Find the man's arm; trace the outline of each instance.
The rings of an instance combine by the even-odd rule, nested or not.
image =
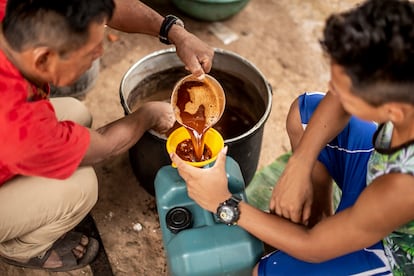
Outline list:
[[[289,160],[285,169],[275,186],[270,203],[269,210],[281,216],[298,223],[304,223],[306,224],[311,214],[311,210],[313,194],[311,179],[312,171],[318,156],[323,147],[331,140],[345,127],[349,120],[350,116],[343,108],[338,98],[330,92],[328,92],[315,111],[293,153]]]
[[[159,33],[164,17],[151,8],[137,0],[115,0],[115,10],[112,19],[108,22],[108,26],[117,30],[130,33],[140,33],[158,37]],[[177,54],[184,63],[187,69],[196,76],[202,77],[204,73],[208,73],[211,69],[214,53],[214,49],[177,24],[173,24],[168,33],[168,39],[176,46]]]
[[[166,133],[173,125],[175,120],[173,112],[170,104],[165,102],[148,102],[132,113],[108,124],[96,130],[90,129],[90,141],[88,149],[82,161],[81,165],[92,165],[125,152],[131,148],[142,136],[147,130],[152,129],[159,133]]]
[[[394,230],[414,219],[414,215],[412,211],[414,207],[414,177],[408,174],[394,173],[378,177],[363,191],[354,205],[319,222],[312,229],[280,217],[274,214],[270,214],[256,208],[243,201],[239,203],[240,216],[236,224],[264,242],[298,259],[309,262],[322,262],[372,245],[378,242]],[[228,188],[228,181],[225,169],[225,151],[221,151],[213,167],[200,169],[187,164],[175,154],[171,154],[172,160],[177,166],[180,176],[185,180],[189,197],[206,210],[215,213],[219,204],[229,198],[231,194]]]
[[[141,2],[136,0],[132,1],[128,0],[115,0],[115,8],[113,16],[108,23],[110,27],[124,32],[133,33],[140,33],[154,36],[158,36],[161,25],[164,18],[158,13],[154,10]]]

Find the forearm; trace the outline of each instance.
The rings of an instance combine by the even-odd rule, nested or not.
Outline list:
[[[159,33],[164,17],[154,10],[140,1],[122,0],[116,0],[116,6],[114,14],[112,18],[108,23],[109,26],[120,31],[131,33],[141,33],[157,37]],[[192,36],[192,35],[182,27],[174,24],[168,32],[168,38],[175,46],[182,41],[178,40],[184,40]]]
[[[320,152],[326,145],[330,141],[340,133],[349,121],[350,115],[344,110],[337,97],[328,92],[313,114],[299,143],[294,152],[293,158],[295,158],[309,164],[309,162],[313,163],[317,158]]]
[[[136,0],[115,0],[116,7],[112,19],[108,22],[108,26],[113,28],[124,32],[135,33],[141,33],[150,35],[154,36],[158,36],[161,25],[164,18],[158,13],[154,10],[141,2]]]
[[[358,238],[358,231],[353,229],[353,225],[345,223],[346,219],[335,216],[325,220],[312,228],[307,228],[301,224],[297,224],[273,214],[267,213],[257,209],[242,201],[239,205],[240,211],[240,217],[238,221],[238,225],[259,239],[275,248],[280,250],[296,258],[306,262],[319,263],[349,253],[367,246],[372,245],[371,241],[362,235],[363,238]]]
[[[151,126],[151,120],[145,119],[142,109],[135,112],[116,121],[110,123],[96,130],[90,130],[90,145],[86,154],[82,162],[82,165],[92,165],[125,152],[134,145]]]

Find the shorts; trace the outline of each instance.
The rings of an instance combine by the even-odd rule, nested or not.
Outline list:
[[[366,182],[367,164],[371,153],[374,149],[372,139],[377,126],[375,123],[361,120],[355,117],[351,117],[349,124],[345,127],[341,133],[331,141],[328,144],[321,152],[318,159],[325,166],[336,183],[342,192],[341,199],[336,212],[338,212],[354,204],[359,195],[366,186]],[[322,263],[310,263],[298,260],[280,251],[276,251],[265,256],[260,260],[259,269],[259,275],[333,275],[337,276],[342,275],[392,275],[381,241],[372,246]],[[324,94],[319,92],[308,92],[299,97],[299,107],[302,124],[305,127]]]

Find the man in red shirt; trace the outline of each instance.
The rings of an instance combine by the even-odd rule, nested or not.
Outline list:
[[[177,24],[177,18],[171,16],[164,18],[148,7],[137,1],[90,0],[28,1],[0,0],[0,17],[2,21],[0,39],[0,138],[2,144],[0,148],[0,255],[6,262],[25,267],[42,268],[54,271],[65,271],[79,268],[91,262],[98,252],[98,241],[71,230],[87,215],[97,201],[97,178],[91,165],[126,151],[137,142],[145,131],[153,129],[161,133],[165,132],[172,126],[174,118],[169,103],[149,102],[133,113],[96,130],[90,129],[91,115],[81,102],[71,98],[48,99],[50,83],[56,86],[70,85],[80,77],[103,52],[104,26],[108,25],[126,32],[138,32],[156,36],[160,33],[164,42],[173,42],[177,48],[177,53],[192,73],[200,77],[211,68],[213,49]]]

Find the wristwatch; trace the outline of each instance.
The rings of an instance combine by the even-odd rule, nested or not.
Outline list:
[[[218,209],[217,207],[216,215],[219,221],[226,224],[230,226],[232,225],[236,225],[240,215],[240,211],[238,207],[239,204],[241,200],[241,198],[233,194],[230,198],[223,202],[219,204]]]
[[[173,15],[167,15],[164,19],[161,25],[159,33],[159,38],[160,42],[161,42],[168,45],[173,44],[169,41],[168,37],[168,34],[171,28],[174,24],[177,24],[179,26],[184,27],[184,22],[180,19],[177,17]]]

